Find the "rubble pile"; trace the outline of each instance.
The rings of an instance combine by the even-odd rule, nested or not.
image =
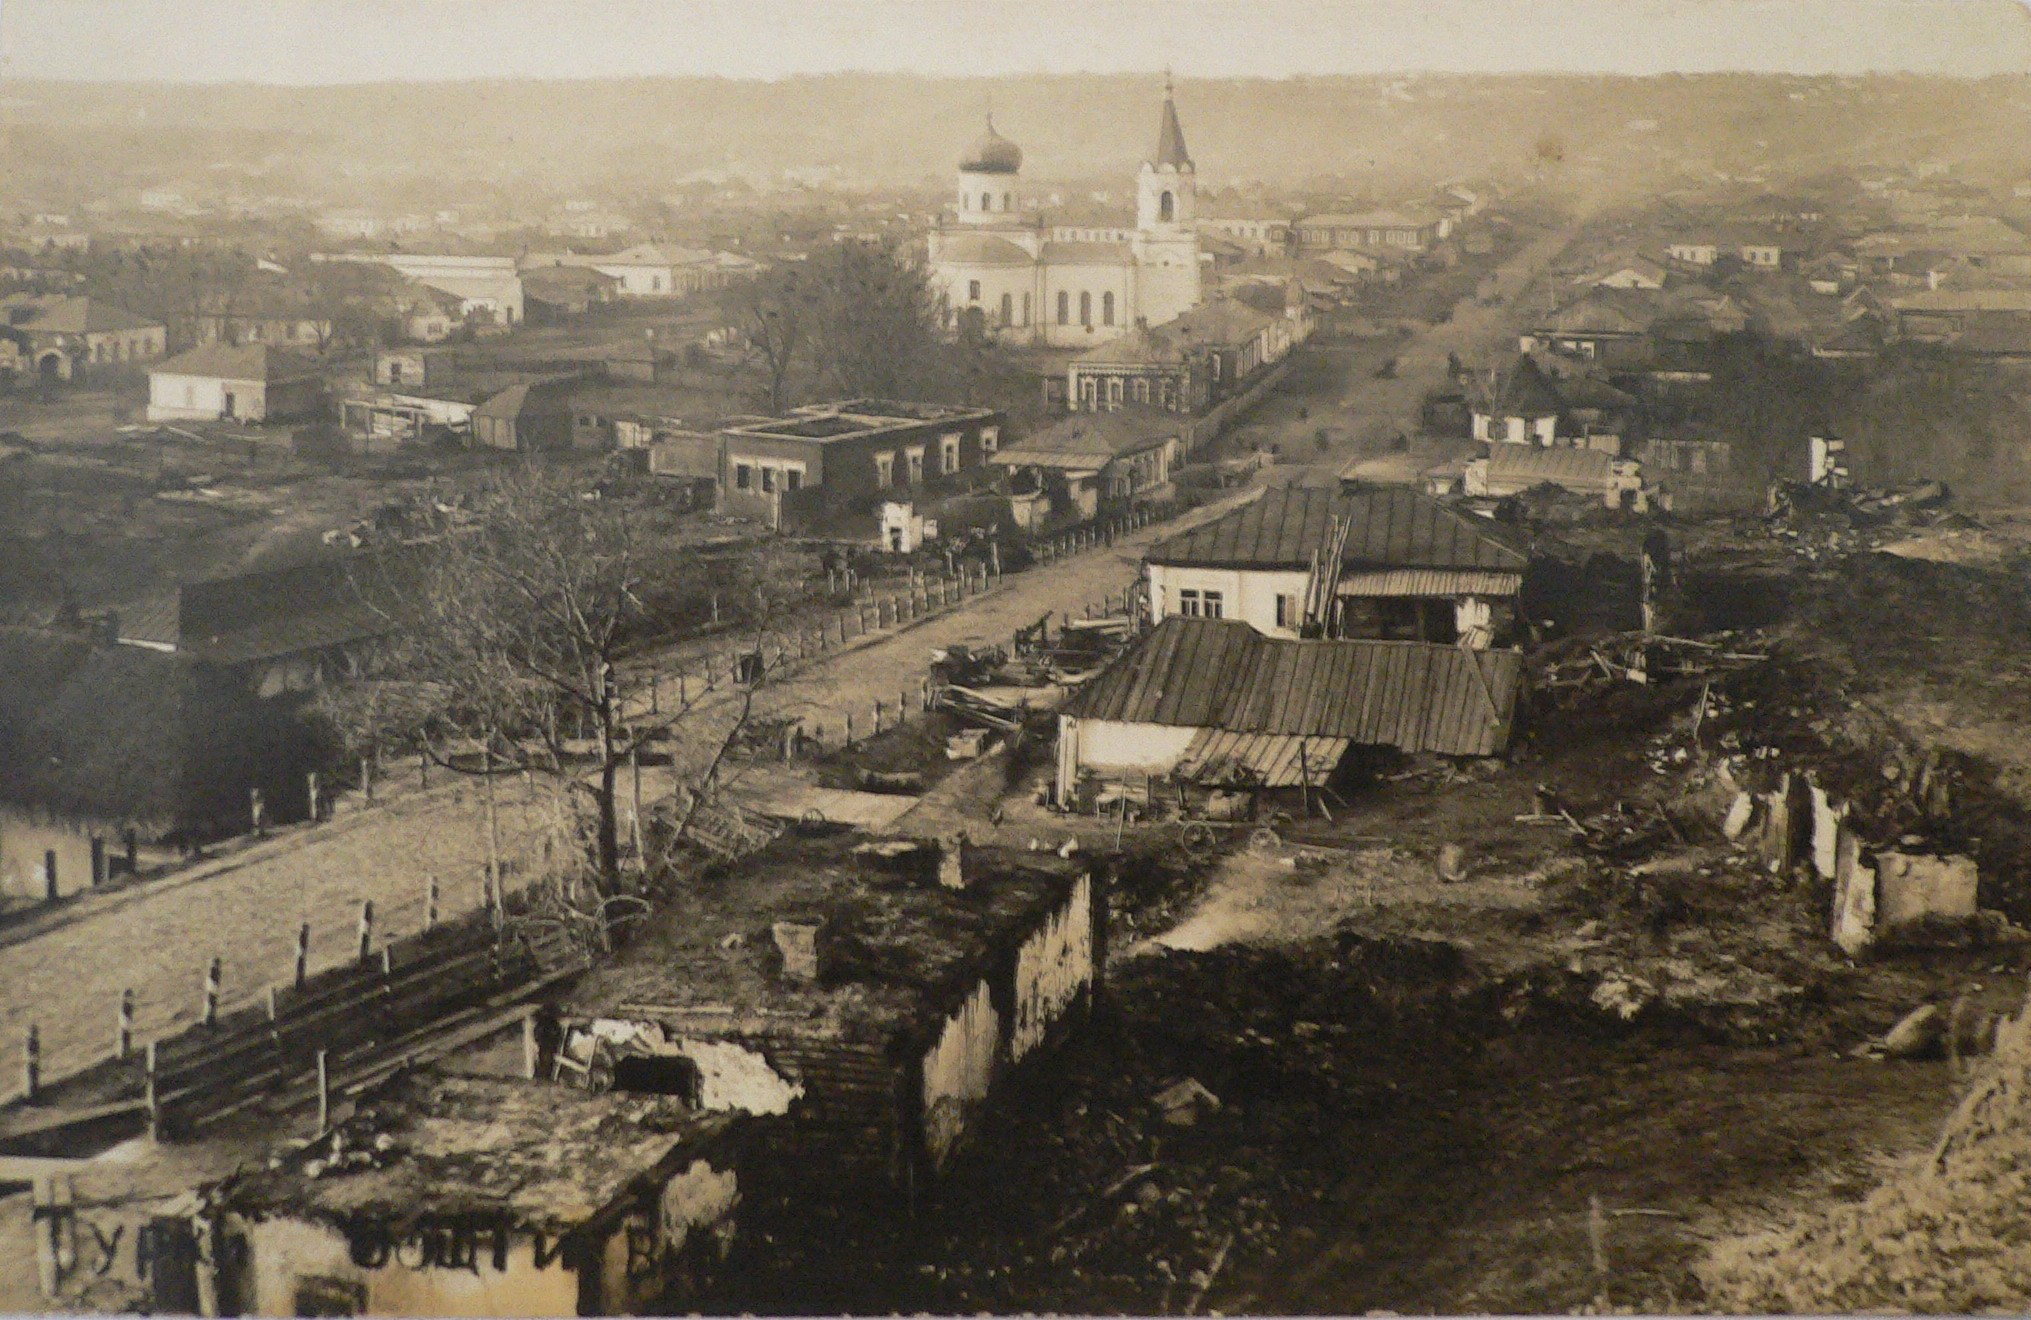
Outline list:
[[[2024,1191],[2031,1147],[2031,1008],[1999,1027],[1995,1050],[1927,1157],[1902,1170],[1859,1202],[1836,1207],[1783,1230],[1724,1240],[1710,1248],[1699,1272],[1711,1307],[1726,1312],[2020,1313],[2031,1306],[2031,1276],[2022,1245],[2031,1232]]]

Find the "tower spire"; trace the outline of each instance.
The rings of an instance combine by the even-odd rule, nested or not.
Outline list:
[[[1192,163],[1184,139],[1174,100],[1174,89],[1171,71],[1167,66],[1165,73],[1165,90],[1157,146],[1151,163],[1159,167],[1169,166],[1175,169],[1190,168]]]

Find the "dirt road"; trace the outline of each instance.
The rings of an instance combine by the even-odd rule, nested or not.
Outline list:
[[[443,917],[479,906],[487,847],[483,798],[473,783],[440,784],[425,792],[385,785],[380,803],[316,827],[299,829],[126,890],[103,893],[31,920],[0,937],[0,1046],[10,1058],[32,1022],[41,1032],[45,1078],[62,1077],[110,1050],[121,991],[137,992],[137,1031],[143,1040],[176,1028],[197,1014],[207,962],[222,957],[227,1004],[251,1002],[292,972],[297,924],[312,925],[312,968],[332,965],[350,955],[362,901],[373,902],[377,930],[396,937],[421,927],[428,876],[439,876]],[[1212,506],[1005,580],[1002,586],[952,609],[814,659],[763,697],[763,712],[804,715],[837,739],[849,710],[864,733],[876,699],[892,710],[900,692],[917,692],[934,647],[974,640],[1006,642],[1013,629],[1051,610],[1077,612],[1135,580],[1143,547],[1225,507]],[[537,870],[543,836],[556,825],[542,783],[502,786],[495,809],[509,885]],[[650,798],[669,791],[669,774],[648,774],[644,788]]]

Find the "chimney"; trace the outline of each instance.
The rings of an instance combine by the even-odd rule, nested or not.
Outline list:
[[[814,983],[818,977],[818,961],[816,947],[816,938],[819,928],[814,922],[777,921],[772,926],[773,938],[783,959],[783,971],[786,978],[803,983]]]
[[[966,872],[966,857],[969,841],[964,831],[941,837],[938,873],[938,879],[941,886],[952,890],[962,890],[968,887],[968,878]]]

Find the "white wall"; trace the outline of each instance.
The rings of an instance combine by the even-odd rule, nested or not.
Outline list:
[[[1032,935],[1019,951],[1015,975],[1015,1019],[1010,1032],[1010,1059],[1018,1061],[1046,1040],[1053,1025],[1093,982],[1095,954],[1092,881],[1090,875],[1080,877],[1066,906],[1051,915],[1043,928]]]
[[[150,401],[147,414],[149,420],[212,420],[225,416],[225,395],[234,394],[234,416],[258,421],[265,416],[265,384],[257,381],[227,381],[210,377],[155,373],[150,375]]]
[[[1291,638],[1299,636],[1295,626],[1279,627],[1276,621],[1276,599],[1279,594],[1293,596],[1301,604],[1308,576],[1303,570],[1245,570],[1166,566],[1153,564],[1148,569],[1153,622],[1178,614],[1179,591],[1186,589],[1219,591],[1222,595],[1223,618],[1243,620],[1266,635]]]
[[[578,1313],[578,1277],[558,1259],[536,1266],[532,1241],[520,1236],[510,1242],[506,1271],[495,1271],[490,1241],[477,1252],[472,1269],[406,1268],[395,1260],[375,1270],[353,1264],[346,1236],[321,1223],[295,1219],[269,1219],[249,1224],[247,1234],[254,1285],[251,1309],[256,1316],[296,1316],[295,1293],[299,1278],[313,1276],[359,1282],[366,1288],[365,1314],[382,1316],[501,1317],[571,1316]]]
[[[948,1020],[940,1037],[923,1062],[923,1094],[925,1137],[934,1165],[943,1169],[978,1107],[989,1094],[999,1052],[1001,1024],[987,982],[980,982],[974,992]]]

